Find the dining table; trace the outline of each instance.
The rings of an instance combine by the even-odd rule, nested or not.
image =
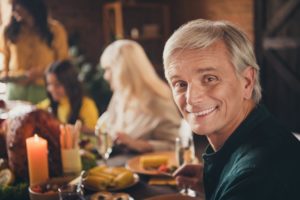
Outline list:
[[[157,197],[157,200],[159,200],[161,195],[165,196],[170,195],[176,195],[176,199],[180,200],[179,196],[177,197],[179,194],[180,189],[177,185],[173,184],[165,184],[155,185],[149,184],[149,181],[154,177],[160,178],[164,178],[164,177],[149,175],[150,174],[137,173],[139,177],[139,181],[135,184],[130,187],[127,188],[119,191],[113,191],[116,192],[126,193],[128,194],[135,200],[140,200]],[[117,166],[124,166],[128,168],[127,164],[129,160],[133,159],[133,158],[137,157],[137,154],[132,154],[128,153],[130,154],[117,155],[112,157],[107,160],[107,165],[112,167]],[[87,189],[86,194],[86,200],[90,200],[91,195],[95,192],[91,191],[88,191]],[[195,198],[189,198],[192,199],[204,200],[203,196],[198,196]],[[102,161],[99,161],[98,164],[102,164]]]
[[[161,185],[160,186],[150,185],[148,183],[149,178],[147,177],[141,177],[140,175],[140,179],[138,183],[131,187],[120,191],[115,191],[129,194],[134,200],[141,200],[146,199],[152,197],[168,194],[173,194],[178,193],[178,189],[175,186]],[[90,200],[90,196],[94,193],[88,192],[87,191],[86,198],[88,200]]]
[[[166,195],[179,194],[179,188],[174,184],[158,184],[160,185],[149,184],[149,182],[153,177],[153,175],[146,174],[133,171],[140,178],[136,182],[128,187],[118,191],[113,191],[113,193],[126,193],[130,195],[134,200],[139,200],[151,198],[158,197],[162,195]],[[127,154],[113,155],[107,160],[107,165],[112,167],[117,166],[121,166],[125,167],[129,160],[139,155],[139,154],[129,152],[125,153]],[[31,105],[25,102],[15,101],[8,101],[7,104],[8,108],[14,108],[17,112],[10,112],[11,117],[16,113],[22,112],[26,112],[27,110],[31,109]],[[92,195],[100,191],[93,191],[85,190],[85,200],[89,200]],[[7,112],[2,112],[0,117],[7,118]],[[98,165],[102,164],[103,160],[98,160]],[[197,197],[198,200],[202,198]],[[7,151],[2,151],[5,152]]]

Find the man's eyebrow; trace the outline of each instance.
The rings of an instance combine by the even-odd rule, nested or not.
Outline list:
[[[181,76],[169,74],[169,78],[168,79],[170,80],[177,79]]]
[[[195,73],[201,73],[213,71],[217,71],[218,70],[214,67],[207,67],[205,68],[200,68],[195,71]],[[171,78],[178,78],[179,76],[174,73],[173,73],[175,66],[174,66],[170,68],[167,73],[170,79]]]
[[[196,73],[202,73],[211,71],[215,71],[218,70],[214,67],[207,67],[205,68],[200,68],[196,70]]]

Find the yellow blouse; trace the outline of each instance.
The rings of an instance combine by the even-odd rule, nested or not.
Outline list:
[[[79,119],[82,120],[83,125],[90,129],[94,129],[98,118],[99,116],[98,110],[94,101],[91,99],[87,97],[83,97],[82,105],[79,114]],[[71,109],[69,101],[66,97],[59,102],[59,104],[57,112],[58,118],[61,122],[66,123],[68,122],[68,119]],[[43,101],[36,105],[38,107],[36,108],[44,109],[48,109],[50,105],[50,100],[48,99],[43,100]]]
[[[53,34],[53,39],[51,48],[32,30],[25,27],[21,27],[21,33],[18,37],[16,43],[12,43],[6,40],[4,36],[3,29],[0,38],[0,52],[4,55],[3,63],[1,64],[4,71],[7,71],[10,76],[18,76],[23,75],[29,69],[35,68],[39,71],[43,71],[53,62],[57,60],[62,60],[68,58],[68,51],[67,36],[66,32],[64,28],[59,22],[49,18],[49,23],[50,29]],[[44,83],[43,78],[35,80],[35,83],[41,85]]]

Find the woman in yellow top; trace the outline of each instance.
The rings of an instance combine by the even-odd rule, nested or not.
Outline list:
[[[77,119],[80,119],[83,123],[83,127],[82,132],[89,134],[92,134],[94,131],[95,125],[98,118],[98,111],[95,102],[91,99],[85,96],[84,97],[82,86],[78,79],[78,74],[75,67],[68,61],[67,60],[63,61],[59,61],[52,64],[47,70],[45,74],[48,98],[36,105],[38,108],[47,109],[55,115],[61,122],[74,124]]]
[[[9,77],[15,81],[8,84],[8,92],[7,97],[11,100],[22,100],[29,101],[33,103],[36,103],[47,97],[44,85],[43,74],[46,68],[54,61],[67,59],[68,53],[67,35],[65,30],[59,22],[48,18],[47,13],[47,9],[43,1],[39,0],[11,0],[12,8],[12,15],[10,23],[5,27],[0,36],[0,50],[4,57],[2,65],[3,71],[1,75],[3,79]]]

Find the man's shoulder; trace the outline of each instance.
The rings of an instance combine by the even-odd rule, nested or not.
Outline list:
[[[294,141],[288,136],[275,136],[274,134],[274,139],[267,137],[267,139],[263,137],[254,138],[254,139],[240,146],[231,156],[227,163],[225,169],[225,173],[229,173],[233,176],[240,176],[246,174],[254,174],[259,175],[272,176],[276,175],[278,178],[283,177],[288,175],[286,174],[293,174],[300,179],[300,157],[296,154],[299,154],[300,150],[299,141]],[[299,168],[296,172],[296,165]],[[290,134],[288,133],[281,133],[284,134]]]

